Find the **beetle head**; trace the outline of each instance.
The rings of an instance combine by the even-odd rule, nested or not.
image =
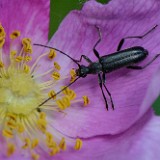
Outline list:
[[[76,75],[80,77],[84,77],[82,78],[86,77],[89,71],[88,67],[87,67],[83,65],[82,64],[79,68],[79,69],[76,70]]]

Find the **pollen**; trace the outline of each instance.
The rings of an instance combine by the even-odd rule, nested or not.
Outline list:
[[[39,142],[39,140],[38,139],[34,139],[32,142],[31,146],[32,148],[33,149],[38,146]]]
[[[51,49],[49,53],[48,58],[51,60],[55,58],[56,56],[56,51],[52,49]]]
[[[0,23],[0,37],[5,38],[6,34],[4,29],[2,25]]]
[[[68,96],[70,100],[74,100],[76,97],[76,92],[75,94],[74,90],[72,90],[67,87],[63,92],[64,94]],[[66,87],[67,86],[63,86],[62,89]]]
[[[66,150],[66,142],[64,137],[63,137],[60,142],[59,146],[62,150]]]
[[[61,66],[56,62],[54,62],[54,65],[55,69],[60,70],[61,68]]]
[[[40,156],[39,154],[33,153],[32,154],[32,159],[34,160],[38,160]]]
[[[24,140],[25,144],[21,147],[24,149],[26,149],[30,147],[31,142],[29,138],[25,138]]]
[[[76,143],[74,147],[75,150],[80,150],[82,147],[82,140],[80,139],[76,139]]]
[[[5,42],[5,39],[2,37],[0,37],[0,48],[2,48]]]
[[[20,62],[24,59],[23,58],[22,56],[17,56],[15,60],[17,61],[15,62]]]
[[[17,124],[17,132],[19,133],[23,133],[25,130],[24,126],[20,123],[21,124]]]
[[[52,90],[48,93],[48,96],[54,99],[56,99],[56,92]]]
[[[11,56],[15,56],[17,53],[18,52],[14,50],[13,49],[10,53]]]
[[[84,102],[84,106],[85,106],[89,104],[89,98],[86,96],[81,97],[83,98]]]
[[[32,60],[32,57],[30,56],[25,56],[24,59],[27,63],[28,62]]]
[[[30,53],[31,55],[32,51],[31,39],[27,38],[23,38],[22,41],[23,49],[25,53]]]
[[[70,72],[71,77],[70,82],[74,82],[76,78],[76,73],[74,69],[71,69]]]
[[[20,36],[20,31],[15,31],[10,34],[10,39],[15,39]]]
[[[10,144],[7,145],[7,156],[11,156],[15,151],[15,145],[10,143]]]
[[[52,78],[55,80],[60,80],[60,73],[55,71],[52,73]]]
[[[0,68],[3,68],[4,67],[4,63],[2,62],[0,62]]]
[[[71,77],[75,77],[76,75],[76,73],[74,69],[71,69],[70,72]]]
[[[28,65],[24,65],[24,71],[25,73],[29,73],[30,71],[30,67]]]
[[[6,130],[6,129],[2,131],[3,136],[7,138],[13,138],[13,134],[11,130]]]
[[[59,83],[60,80],[70,82],[70,75],[64,76],[59,73],[62,69],[60,64],[57,62],[50,62],[58,54],[52,49],[41,54],[36,53],[37,57],[35,57],[31,39],[32,38],[22,37],[20,31],[16,30],[11,33],[7,33],[10,37],[9,53],[3,53],[4,51],[3,46],[8,47],[5,43],[6,33],[2,25],[0,23],[0,96],[0,129],[3,141],[7,143],[3,144],[5,149],[3,152],[10,157],[17,151],[25,155],[29,155],[30,159],[37,160],[42,158],[41,150],[42,150],[51,156],[58,154],[67,150],[68,148],[78,150],[82,148],[82,140],[74,138],[68,137],[54,128],[54,121],[57,117],[54,115],[63,114],[69,107],[73,107],[75,103],[82,105],[82,98],[78,99],[75,91],[66,86],[62,87]],[[41,63],[42,58],[55,65],[45,71],[44,62]],[[87,104],[89,101],[86,97],[83,104]],[[72,71],[71,77],[76,77],[75,72]],[[19,41],[15,43],[15,38]]]

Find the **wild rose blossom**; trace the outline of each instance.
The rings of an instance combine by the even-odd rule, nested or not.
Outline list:
[[[96,76],[89,76],[76,82],[72,87],[75,91],[68,89],[59,95],[38,108],[39,104],[43,103],[48,97],[52,97],[56,91],[69,83],[70,77],[70,70],[77,67],[70,59],[58,53],[54,60],[50,60],[55,56],[54,50],[42,50],[38,47],[32,48],[32,42],[44,44],[47,42],[48,10],[49,3],[42,0],[39,3],[33,2],[28,3],[28,7],[24,6],[25,1],[19,1],[16,7],[21,6],[21,9],[16,12],[16,8],[11,9],[17,1],[13,0],[11,4],[1,0],[1,48],[1,91],[3,96],[0,98],[2,106],[1,113],[2,146],[6,149],[1,150],[1,158],[8,157],[11,159],[31,159],[50,159],[67,160],[71,159],[76,160],[83,159],[92,160],[137,159],[159,159],[159,151],[158,147],[160,127],[159,118],[154,116],[150,108],[151,104],[159,94],[159,88],[157,85],[160,79],[158,67],[160,60],[156,61],[143,71],[133,71],[125,69],[107,75],[107,86],[112,94],[115,106],[115,111],[106,111],[103,98],[101,95]],[[122,37],[143,34],[159,22],[159,2],[154,0],[144,1],[133,0],[129,1],[123,0],[114,0],[106,5],[102,5],[93,0],[86,3],[81,11],[72,11],[66,18],[49,44],[69,54],[76,59],[83,53],[95,62],[97,60],[92,51],[94,45],[98,38],[98,36],[95,26],[96,25],[101,29],[102,35],[102,42],[96,47],[101,56],[115,51],[118,43]],[[129,47],[135,45],[139,45],[149,50],[149,54],[148,59],[139,65],[143,65],[159,52],[159,36],[158,38],[159,27],[156,30],[142,40],[128,40],[123,47]],[[90,103],[87,107],[83,107],[82,96],[88,95],[90,99]],[[24,13],[28,14],[24,25],[18,25],[17,21],[24,20]],[[9,17],[15,18],[13,22],[9,18],[10,26],[5,16],[7,11]],[[9,26],[16,28],[10,30]],[[81,151],[76,152],[73,148]],[[6,4],[9,9],[6,11]],[[20,10],[23,14],[20,16]],[[83,146],[81,149],[82,143],[83,139]]]
[[[65,116],[64,110],[68,107],[75,104],[82,104],[87,105],[88,98],[84,96],[79,99],[76,98],[76,93],[72,90],[68,88],[57,96],[55,96],[55,87],[60,79],[66,80],[67,78],[70,79],[70,74],[66,77],[60,75],[61,67],[57,61],[53,60],[56,56],[56,52],[53,50],[43,52],[39,49],[35,50],[32,45],[32,43],[37,41],[42,44],[47,42],[49,10],[49,1],[42,0],[38,2],[34,1],[20,1],[14,0],[10,2],[6,1],[0,1],[0,65],[0,102],[1,106],[0,110],[1,124],[1,147],[0,158],[17,159],[27,158],[36,160],[40,158],[43,159],[43,154],[47,155],[50,158],[55,155],[66,150],[69,146],[73,151],[81,149],[82,145],[82,140],[78,138],[69,138],[51,126],[54,122],[54,114],[60,114]],[[65,86],[59,85],[59,90]],[[45,67],[49,64],[49,68]]]
[[[98,79],[95,75],[91,75],[83,79],[78,80],[72,87],[80,98],[84,93],[90,98],[90,103],[86,109],[79,109],[78,107],[68,108],[65,118],[57,117],[54,122],[54,126],[63,133],[70,136],[83,138],[83,149],[78,153],[70,155],[66,153],[61,153],[69,159],[93,159],[95,160],[100,159],[104,160],[123,159],[159,159],[159,149],[157,145],[160,140],[157,134],[160,132],[159,123],[159,117],[155,117],[152,113],[151,106],[154,101],[159,94],[159,82],[160,78],[159,69],[160,59],[159,59],[143,70],[138,71],[134,70],[122,69],[113,73],[106,75],[106,84],[112,95],[115,107],[115,110],[106,112],[104,101],[98,83]],[[93,53],[93,47],[98,39],[98,35],[95,25],[100,28],[102,35],[102,40],[96,48],[100,54],[102,56],[116,51],[119,41],[124,37],[142,35],[156,25],[159,25],[155,30],[142,39],[138,39],[126,40],[122,49],[134,46],[141,46],[149,51],[149,56],[142,62],[137,65],[142,66],[152,59],[155,55],[160,53],[159,42],[160,44],[159,33],[160,29],[159,24],[160,20],[159,13],[160,2],[155,0],[143,1],[145,0],[133,0],[129,1],[123,0],[113,0],[108,3],[109,4],[103,5],[93,0],[86,2],[81,11],[74,11],[69,14],[62,23],[53,38],[48,45],[58,48],[78,60],[82,54],[86,55],[93,61],[97,61],[96,57]],[[63,55],[58,55],[59,60],[64,62],[62,68],[77,68],[77,65]],[[68,74],[66,69],[62,74]],[[81,64],[86,64],[84,60]],[[62,125],[65,123],[69,125]]]

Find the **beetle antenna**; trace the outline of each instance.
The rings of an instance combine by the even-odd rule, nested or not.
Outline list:
[[[51,49],[53,49],[68,57],[69,58],[79,66],[80,69],[80,63],[79,65],[78,61],[71,57],[67,54],[60,50],[59,49],[48,46],[40,44],[38,44],[34,43],[33,45],[39,46]]]
[[[80,78],[82,77],[77,77],[74,81],[69,84],[61,90],[59,91],[51,97],[50,97],[41,103],[38,107],[42,106],[44,104],[53,98],[57,95],[59,94],[67,88],[73,84]]]

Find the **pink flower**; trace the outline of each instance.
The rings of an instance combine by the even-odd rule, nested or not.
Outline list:
[[[160,140],[159,135],[160,130],[159,125],[159,117],[155,117],[152,113],[151,106],[154,101],[160,93],[160,89],[158,84],[160,80],[160,73],[159,68],[160,62],[160,58],[159,58],[149,66],[143,70],[134,70],[122,69],[106,75],[106,84],[112,95],[115,107],[115,111],[112,111],[109,97],[107,97],[110,107],[108,113],[106,110],[104,101],[98,83],[98,77],[95,75],[89,75],[85,78],[80,79],[70,88],[73,88],[79,97],[85,94],[89,97],[90,103],[86,109],[79,109],[78,106],[67,110],[67,115],[63,118],[60,117],[55,120],[54,126],[63,133],[70,136],[83,138],[83,149],[75,155],[73,154],[67,159],[92,159],[96,160],[102,159],[106,160],[123,159],[159,159],[158,149],[157,145]],[[160,53],[159,42],[160,44],[159,34],[160,28],[159,24],[160,16],[159,9],[160,5],[159,1],[153,0],[146,1],[133,0],[129,1],[123,0],[111,0],[108,4],[103,5],[93,0],[86,2],[81,11],[73,11],[67,16],[50,42],[48,46],[52,46],[68,54],[78,60],[83,53],[93,61],[97,61],[97,59],[93,52],[93,47],[98,39],[98,33],[95,26],[100,28],[102,35],[102,40],[96,48],[100,55],[101,56],[115,52],[117,48],[119,41],[126,36],[137,36],[142,35],[156,25],[159,25],[155,30],[142,39],[136,39],[126,40],[122,49],[134,46],[141,46],[149,51],[149,56],[142,62],[137,65],[142,66],[152,59],[155,55]],[[76,64],[63,55],[59,54],[58,58],[62,63],[62,68],[66,68],[63,73],[68,75],[67,68],[77,68]],[[80,64],[87,64],[84,59]],[[69,124],[64,126],[64,123]]]
[[[82,140],[78,138],[70,138],[52,127],[57,114],[65,116],[65,112],[63,110],[75,103],[83,103],[83,98],[77,99],[74,91],[68,88],[62,93],[58,95],[56,100],[55,93],[56,85],[60,89],[63,85],[58,85],[58,81],[61,77],[60,73],[61,67],[54,59],[56,56],[56,52],[52,50],[44,52],[41,48],[36,48],[32,46],[32,42],[38,42],[43,44],[47,43],[49,16],[49,1],[44,0],[36,1],[14,0],[10,2],[1,0],[0,3],[0,96],[0,127],[0,135],[1,141],[0,150],[0,159],[34,159],[32,160],[42,159],[46,156],[50,158],[70,148],[74,152],[82,148]],[[46,101],[49,98],[53,100]],[[62,76],[63,79],[68,78]]]
[[[13,0],[9,3],[5,1],[0,1],[0,20],[1,24],[0,29],[0,91],[1,96],[0,98],[1,136],[0,155],[1,159],[46,159],[69,160],[110,160],[121,159],[125,160],[132,159],[159,159],[159,150],[158,145],[160,141],[159,135],[160,129],[160,123],[159,118],[152,113],[151,106],[153,102],[159,94],[159,88],[156,84],[160,81],[159,65],[160,59],[158,59],[152,64],[145,69],[140,71],[123,69],[106,75],[107,79],[106,84],[112,95],[115,106],[115,110],[106,111],[104,101],[98,83],[97,75],[92,75],[83,79],[79,79],[72,87],[67,89],[55,97],[54,94],[70,83],[70,69],[78,67],[69,58],[57,52],[36,46],[32,47],[32,43],[46,44],[48,32],[49,2],[42,0],[37,2]],[[113,0],[108,5],[103,5],[93,0],[86,3],[81,11],[72,11],[65,19],[60,26],[57,32],[48,44],[65,52],[74,58],[79,59],[81,54],[85,54],[93,61],[98,61],[93,52],[93,47],[98,38],[98,34],[95,25],[100,28],[102,35],[102,40],[96,48],[101,56],[115,52],[119,41],[124,37],[144,34],[155,25],[159,24],[159,2],[155,0],[142,1],[134,0],[129,1],[123,0]],[[158,33],[160,30],[159,25],[154,31],[149,34],[142,40],[134,39],[125,41],[123,48],[140,45],[149,51],[149,57],[138,65],[142,66],[159,53],[159,38]],[[84,104],[88,104],[88,95],[90,104],[85,107]],[[110,107],[109,98],[107,98]],[[83,60],[82,64],[86,64]]]

